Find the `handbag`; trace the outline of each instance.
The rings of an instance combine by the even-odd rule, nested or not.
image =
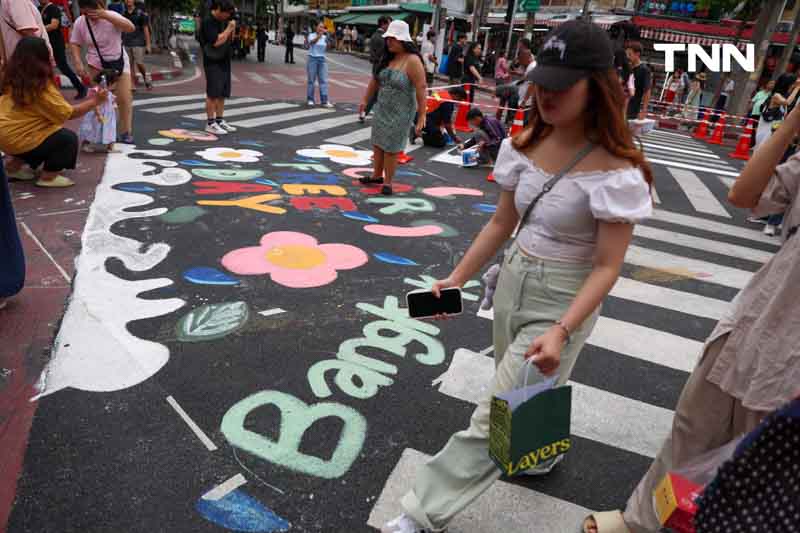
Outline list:
[[[116,71],[118,76],[121,76],[124,70],[124,49],[121,41],[120,43],[120,55],[118,59],[109,61],[105,60],[102,55],[92,29],[91,24],[87,17],[86,22],[90,35],[103,69],[112,70]]]
[[[590,142],[578,152],[574,158],[557,173],[545,183],[541,190],[531,202],[522,216],[512,239],[512,245],[515,241],[519,231],[527,222],[534,208],[543,196],[548,192],[573,168],[594,148],[594,143]],[[496,288],[500,270],[500,265],[505,261],[502,257],[500,262],[490,267],[483,279],[486,285],[485,292],[486,295],[482,301],[481,308],[487,310],[493,306],[492,297]]]

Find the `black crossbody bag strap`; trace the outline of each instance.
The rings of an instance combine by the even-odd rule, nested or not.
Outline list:
[[[96,50],[102,66],[106,69],[105,64],[108,63],[103,57],[101,53],[97,42],[94,34],[92,28],[91,24],[88,18],[86,18],[86,23],[94,46]],[[120,57],[113,61],[119,61],[119,59],[123,59],[123,69],[124,67],[124,46],[125,45],[121,44]]]

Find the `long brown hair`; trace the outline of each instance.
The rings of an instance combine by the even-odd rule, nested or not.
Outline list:
[[[647,183],[652,185],[653,177],[652,170],[643,153],[635,147],[633,138],[623,113],[625,99],[617,72],[613,69],[595,72],[589,76],[589,99],[586,116],[586,128],[593,140],[604,147],[607,151],[616,157],[629,160],[633,165],[641,170]],[[535,104],[529,111],[529,125],[513,139],[513,145],[517,150],[522,151],[536,144],[549,135],[552,130],[552,126],[544,122],[539,114],[538,108]]]
[[[4,70],[2,84],[3,92],[9,92],[15,105],[22,107],[30,104],[37,100],[42,93],[52,81],[54,74],[50,59],[50,51],[44,40],[38,37],[26,36],[19,41]]]

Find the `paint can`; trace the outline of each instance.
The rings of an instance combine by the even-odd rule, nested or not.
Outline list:
[[[477,148],[472,148],[462,151],[462,167],[473,167],[478,166],[479,162],[479,152]]]

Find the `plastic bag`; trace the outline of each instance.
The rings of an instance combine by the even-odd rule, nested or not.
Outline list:
[[[723,446],[707,452],[688,461],[682,465],[677,465],[670,471],[681,476],[690,481],[705,486],[713,480],[722,464],[731,459],[737,447],[744,437],[743,434]]]

